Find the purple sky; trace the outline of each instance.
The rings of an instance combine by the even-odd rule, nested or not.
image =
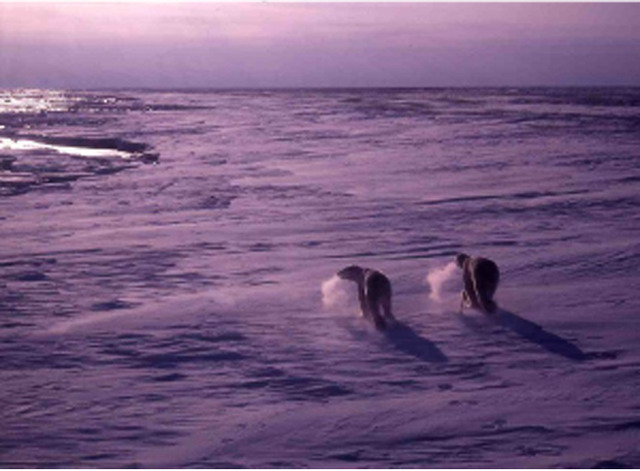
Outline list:
[[[77,4],[12,4],[0,3],[0,87],[286,87],[595,85],[640,85],[640,4],[469,3],[355,4],[334,3],[266,4],[209,3]]]

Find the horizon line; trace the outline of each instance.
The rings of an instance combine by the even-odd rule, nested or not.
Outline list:
[[[95,91],[190,91],[224,92],[235,91],[303,91],[380,90],[434,90],[459,89],[589,89],[640,88],[640,84],[621,84],[617,85],[594,84],[590,85],[442,85],[420,86],[298,86],[174,86],[161,87],[155,86],[116,86],[86,87],[52,87],[30,86],[0,86],[0,91],[35,90],[62,91],[84,91],[88,92]]]

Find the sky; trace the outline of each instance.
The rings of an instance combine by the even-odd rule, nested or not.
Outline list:
[[[0,88],[26,87],[55,88],[202,88],[515,86],[640,86],[640,3],[321,3],[126,3],[0,3]]]

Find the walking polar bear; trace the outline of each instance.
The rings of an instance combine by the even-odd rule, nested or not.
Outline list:
[[[391,284],[388,278],[380,272],[372,269],[360,267],[354,264],[343,269],[336,274],[339,278],[352,281],[357,283],[358,295],[362,316],[372,321],[378,330],[384,330],[397,322],[392,314],[391,301],[392,293]]]
[[[496,311],[497,305],[493,299],[499,283],[500,275],[497,265],[491,260],[481,257],[471,257],[467,254],[461,253],[456,256],[456,262],[463,272],[463,278],[464,288],[462,292],[462,296],[460,308],[461,313],[464,306],[476,308],[486,313],[492,313]]]
[[[351,265],[339,271],[336,275],[341,279],[352,281],[356,283],[360,307],[363,317],[373,322],[377,330],[384,330],[397,323],[392,313],[391,301],[392,295],[391,283],[387,277],[379,271],[355,265]],[[475,308],[487,313],[494,313],[497,309],[497,305],[493,298],[497,289],[500,279],[499,269],[494,261],[481,257],[474,257],[461,253],[456,256],[456,264],[462,271],[464,288],[461,296],[460,313],[465,306]]]

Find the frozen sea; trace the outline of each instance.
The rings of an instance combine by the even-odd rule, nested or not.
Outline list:
[[[423,468],[640,467],[640,89],[521,89],[130,91],[3,90],[0,99],[0,467],[206,467]],[[385,271],[394,286],[394,311],[400,325],[381,333],[358,314],[354,284],[331,281],[335,271],[353,263]],[[449,264],[458,251],[495,259],[501,270],[497,316],[459,309],[460,272]]]

